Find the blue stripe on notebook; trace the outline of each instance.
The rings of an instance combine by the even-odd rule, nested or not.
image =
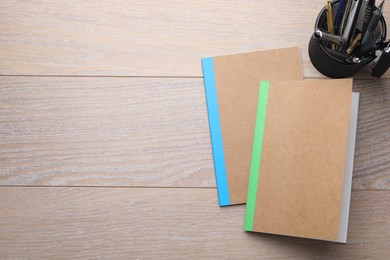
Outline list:
[[[228,186],[227,182],[223,148],[222,143],[222,139],[220,123],[219,118],[217,98],[213,67],[212,58],[202,58],[202,67],[204,79],[204,83],[206,99],[208,114],[208,118],[214,162],[214,166],[216,179],[217,188],[219,205],[222,206],[230,205],[228,191]]]

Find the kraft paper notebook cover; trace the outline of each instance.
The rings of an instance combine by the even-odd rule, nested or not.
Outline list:
[[[248,231],[253,231],[341,242],[346,242],[355,140],[359,97],[359,93],[352,93],[352,80],[348,79],[338,80],[277,81],[264,81],[260,83],[259,98],[256,119],[244,229]]]
[[[297,47],[288,48],[208,58],[202,58],[202,65],[210,131],[218,197],[219,206],[245,203],[247,192],[254,125],[259,81],[263,79],[279,79],[284,80],[291,79],[302,80],[300,52]]]

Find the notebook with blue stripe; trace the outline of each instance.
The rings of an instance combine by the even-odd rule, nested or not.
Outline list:
[[[257,103],[258,85],[260,80],[302,80],[302,74],[300,52],[296,46],[282,49],[269,50],[231,55],[203,58],[202,65],[206,100],[214,166],[219,206],[225,206],[246,203],[252,144]]]

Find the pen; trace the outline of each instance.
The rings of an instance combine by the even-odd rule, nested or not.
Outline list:
[[[382,16],[384,1],[383,1],[377,9],[373,12],[370,22],[367,27],[367,29],[364,35],[362,40],[361,45],[367,44],[373,36],[373,34],[377,26],[379,21]]]
[[[334,25],[334,33],[335,35],[339,35],[339,30],[343,13],[344,12],[345,2],[347,0],[339,0],[339,1],[336,14]]]
[[[358,56],[359,55],[363,56],[369,53],[378,49],[377,43],[378,41],[374,36],[374,32],[382,16],[383,8],[384,4],[384,0],[375,11],[374,11],[369,24],[361,42],[358,52]],[[379,36],[379,41],[381,41],[383,37]]]
[[[368,1],[364,15],[364,20],[362,30],[362,35],[365,35],[365,33],[370,22],[374,11],[375,9],[375,0],[368,0]]]

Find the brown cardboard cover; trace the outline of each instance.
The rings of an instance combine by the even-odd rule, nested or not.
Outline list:
[[[296,47],[225,56],[213,57],[213,61],[215,81],[220,119],[221,131],[228,188],[230,203],[235,204],[245,203],[246,201],[251,155],[252,144],[256,111],[258,89],[260,80],[278,79],[282,80],[293,79],[297,80],[302,79],[301,62],[299,49]]]
[[[263,142],[257,191],[253,230],[263,232],[337,241],[346,154],[352,86],[352,79],[336,80],[278,81],[270,81],[264,128]]]

